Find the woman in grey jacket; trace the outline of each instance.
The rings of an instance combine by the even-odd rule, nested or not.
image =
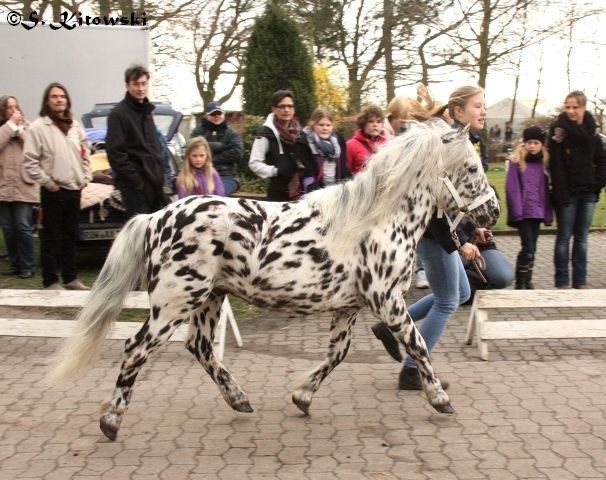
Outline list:
[[[2,274],[17,275],[21,278],[29,278],[33,276],[36,268],[35,261],[33,230],[33,206],[39,202],[39,186],[27,173],[23,167],[23,148],[25,137],[29,124],[25,119],[19,107],[17,99],[12,96],[1,96],[0,101],[0,221],[10,262],[10,269]]]

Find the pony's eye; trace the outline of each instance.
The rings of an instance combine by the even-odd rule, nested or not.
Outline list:
[[[478,170],[478,167],[474,165],[469,167],[468,166],[468,171],[473,174],[474,172],[475,174]]]

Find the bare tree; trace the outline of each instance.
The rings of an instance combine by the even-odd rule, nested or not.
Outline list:
[[[395,62],[396,79],[398,83],[410,84],[419,83],[427,85],[432,81],[436,81],[436,77],[429,72],[439,72],[443,75],[447,75],[454,67],[458,65],[461,52],[452,48],[452,43],[448,38],[448,34],[452,31],[458,29],[465,19],[466,11],[455,12],[453,8],[454,0],[437,0],[427,1],[403,0],[398,3],[398,22],[407,26],[407,30],[399,32],[396,50],[398,58]]]
[[[386,101],[388,102],[395,97],[395,72],[393,56],[393,31],[395,28],[395,24],[393,4],[393,0],[383,0],[383,16],[382,37],[384,52],[385,75],[386,93]]]
[[[154,48],[156,60],[156,69],[161,73],[161,77],[169,77],[173,74],[175,61],[186,66],[194,74],[196,87],[202,104],[215,99],[224,102],[233,96],[242,79],[242,58],[248,39],[254,17],[261,5],[253,0],[196,0],[192,7],[195,14],[189,17],[184,15],[169,20],[154,30]],[[166,91],[167,85],[160,85],[160,91]],[[219,85],[221,85],[221,97],[217,98]]]
[[[376,68],[384,53],[381,24],[375,20],[374,2],[366,0],[346,0],[342,11],[336,12],[335,24],[338,30],[337,49],[336,55],[339,61],[346,69],[350,92],[348,106],[349,114],[360,110],[364,93],[370,88]]]
[[[513,96],[511,104],[511,108],[509,120],[510,123],[513,124],[515,113],[518,92],[520,79],[522,59],[524,51],[525,51],[524,46],[526,45],[527,39],[528,24],[527,23],[528,18],[527,15],[527,11],[526,7],[523,11],[523,16],[521,22],[522,30],[522,34],[519,43],[523,47],[518,50],[518,54],[515,65],[515,76]]]
[[[539,67],[538,74],[537,87],[532,109],[531,118],[534,118],[536,115],[536,108],[538,103],[540,90],[542,81],[543,63],[543,50],[541,49],[540,57],[538,63]]]
[[[230,88],[218,101],[224,101],[230,98],[241,83],[243,70],[242,65],[242,58],[253,21],[257,3],[253,0],[220,0],[213,2],[205,2],[205,10],[200,13],[193,23],[194,70],[197,88],[203,103],[216,99],[216,89],[220,78],[222,82],[229,82]]]
[[[449,32],[449,37],[467,60],[463,65],[467,69],[478,74],[478,85],[485,87],[489,68],[503,68],[511,62],[512,55],[530,46],[539,44],[549,37],[560,34],[565,27],[604,10],[589,3],[577,5],[573,12],[559,7],[560,3],[546,0],[471,0],[465,4],[469,6],[466,11],[465,20],[458,30]],[[532,37],[527,36],[524,43],[519,41],[519,24],[526,11],[529,18],[534,18],[535,22],[526,28],[532,28]],[[543,13],[549,7],[553,13],[567,11],[564,16],[548,18]],[[465,9],[461,0],[454,7],[461,12]]]

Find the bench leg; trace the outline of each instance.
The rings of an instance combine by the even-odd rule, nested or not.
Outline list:
[[[473,341],[473,337],[475,333],[476,325],[476,313],[475,300],[472,305],[468,322],[465,339],[465,345],[471,345]]]
[[[222,308],[222,315],[225,315],[229,321],[233,333],[238,347],[242,347],[243,343],[239,329],[228,298],[226,295]]]
[[[242,347],[243,343],[237,323],[227,296],[225,296],[225,300],[223,301],[218,327],[218,333],[215,342],[218,344],[216,356],[220,362],[223,358],[225,349],[226,333],[228,321],[232,330],[238,347]]]
[[[487,319],[487,315],[486,311],[478,309],[475,316],[475,326],[477,342],[479,352],[481,359],[486,361],[489,360],[488,342],[482,338],[482,334],[483,326]]]

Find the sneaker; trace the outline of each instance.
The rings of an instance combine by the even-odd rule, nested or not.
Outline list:
[[[372,331],[376,337],[378,339],[382,342],[384,347],[389,355],[395,360],[400,363],[404,360],[400,351],[400,345],[397,339],[394,337],[386,324],[382,322],[378,322],[371,326]]]
[[[426,276],[426,274],[424,270],[418,270],[416,274],[415,286],[419,289],[426,289],[430,286]]]
[[[90,288],[81,283],[78,279],[75,279],[68,283],[64,284],[65,289],[72,290],[90,290]]]
[[[400,390],[422,390],[421,380],[417,368],[410,367],[404,366],[400,372],[398,385]],[[449,386],[449,382],[445,380],[440,380],[443,389],[447,390]]]
[[[18,276],[19,278],[24,279],[28,279],[34,277],[34,272],[28,271],[22,271]]]
[[[44,290],[65,290],[63,286],[58,283],[54,283],[44,288]]]

